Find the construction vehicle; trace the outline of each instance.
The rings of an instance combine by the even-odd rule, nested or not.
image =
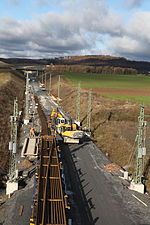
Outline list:
[[[81,127],[75,120],[73,121],[70,116],[66,115],[60,108],[55,109],[57,110],[53,109],[50,116],[50,123],[54,125],[57,133],[63,138],[64,143],[80,143],[84,135],[84,133],[81,129]]]

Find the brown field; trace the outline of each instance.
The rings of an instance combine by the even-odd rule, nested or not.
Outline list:
[[[95,91],[101,94],[106,94],[110,95],[113,94],[118,95],[135,96],[150,96],[150,89],[146,88],[148,89],[137,89],[139,90],[135,89],[121,89],[105,88],[97,88],[92,90],[94,90],[95,93]]]

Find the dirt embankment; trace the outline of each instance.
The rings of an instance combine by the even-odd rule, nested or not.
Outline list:
[[[106,153],[111,160],[121,166],[128,168],[131,172],[135,167],[135,153],[134,155],[135,147],[135,138],[137,133],[138,119],[140,108],[138,104],[132,102],[116,100],[110,100],[112,99],[102,97],[99,92],[94,92],[92,95],[92,114],[91,123],[92,135],[98,147],[105,153]],[[67,113],[68,112],[75,118],[76,106],[76,102],[77,88],[68,83],[68,81],[64,80],[61,82],[60,94],[63,100],[61,104]],[[81,99],[81,121],[83,122],[83,126],[86,126],[88,101],[88,95],[86,90],[82,90]],[[149,140],[150,130],[150,126],[147,130],[147,155],[148,153],[147,160],[150,155],[150,151],[148,151],[150,144]],[[53,86],[52,93],[57,96],[57,76],[53,80]],[[150,107],[145,107],[145,113],[150,115]]]
[[[0,137],[0,171],[2,171],[6,172],[8,169],[8,162],[9,156],[8,145],[10,138],[10,117],[13,113],[13,107],[14,99],[17,97],[19,101],[19,110],[21,110],[23,105],[24,87],[24,83],[25,85],[23,78],[22,78],[17,75],[13,74],[9,72],[2,72],[4,73],[0,73],[0,128],[1,132]]]

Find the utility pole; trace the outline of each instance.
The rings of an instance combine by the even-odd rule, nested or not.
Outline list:
[[[10,157],[9,176],[9,180],[12,181],[15,179],[16,179],[16,158],[17,142],[17,134],[18,118],[18,102],[17,97],[14,101],[14,109],[13,116],[9,117],[12,119],[10,120],[11,126],[11,139],[9,143]]]
[[[51,74],[50,72],[49,83],[49,95],[51,95],[51,88],[52,82],[51,78],[52,78]]]
[[[80,101],[81,89],[81,85],[79,81],[77,89],[77,93],[76,106],[76,119],[79,123],[80,119]]]
[[[58,92],[57,103],[59,106],[60,102],[60,87],[61,83],[60,76],[59,74],[58,81]]]
[[[43,70],[42,73],[42,85],[44,83],[44,79]]]
[[[46,88],[46,81],[47,75],[45,71],[45,73],[45,90]]]
[[[14,105],[13,116],[10,117],[11,129],[11,138],[9,144],[9,150],[10,154],[9,163],[9,169],[8,178],[9,178],[6,184],[6,193],[10,198],[10,194],[17,190],[18,190],[18,180],[17,182],[18,177],[18,173],[16,167],[17,161],[16,161],[17,143],[17,137],[18,119],[18,114],[19,116],[18,109],[18,102],[17,97],[14,101]]]
[[[26,97],[25,106],[25,118],[24,123],[27,125],[29,122],[29,73],[30,72],[26,71],[27,75],[26,76],[26,89],[25,93]]]
[[[140,116],[138,118],[138,128],[137,141],[137,145],[136,149],[137,147],[136,156],[136,166],[135,183],[138,184],[142,184],[143,171],[144,165],[144,157],[146,154],[145,141],[145,137],[146,121],[144,119],[144,106],[141,106],[140,112]]]
[[[91,89],[88,93],[88,104],[87,117],[87,128],[89,132],[91,129],[91,118],[92,104],[92,92]]]

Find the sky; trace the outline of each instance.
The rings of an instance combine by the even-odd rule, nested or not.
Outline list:
[[[92,54],[97,55],[111,55],[125,57],[134,60],[139,60],[150,61],[150,0],[0,0],[0,57],[10,57],[47,58],[72,55],[88,55]]]

